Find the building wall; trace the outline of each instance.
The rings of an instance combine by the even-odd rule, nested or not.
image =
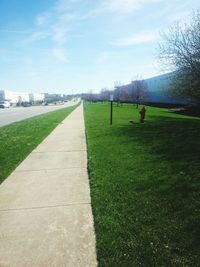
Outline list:
[[[4,101],[5,99],[4,90],[0,90],[0,101]]]
[[[45,93],[44,96],[44,100],[48,102],[49,100],[49,102],[52,101],[57,101],[62,100],[62,95],[60,94],[53,94]]]
[[[11,104],[15,104],[21,102],[32,102],[43,101],[44,99],[44,94],[38,93],[31,93],[31,94],[24,92],[17,92],[6,90],[1,90],[0,93],[0,100],[8,100]]]
[[[15,92],[7,90],[1,90],[0,92],[0,96],[1,100],[6,100],[13,104],[15,104],[19,102],[23,102],[27,101],[28,103],[29,99],[29,94],[24,92]]]
[[[47,94],[39,93],[31,93],[21,92],[17,92],[6,90],[0,90],[0,100],[5,101],[3,100],[8,100],[11,104],[15,104],[21,102],[30,102],[45,101],[58,101],[63,99],[63,95],[59,94],[51,94],[45,93]]]
[[[188,103],[188,100],[183,99],[179,98],[173,98],[167,95],[166,90],[167,89],[169,88],[171,79],[173,74],[174,73],[168,73],[166,74],[165,74],[157,76],[147,79],[144,80],[147,86],[148,92],[148,96],[149,100],[147,102],[163,103],[180,104],[184,104]],[[120,87],[121,91],[124,91],[124,95],[130,96],[131,87],[131,83],[129,84],[118,87],[119,89]]]
[[[45,94],[39,93],[30,93],[29,96],[29,101],[31,102],[44,101],[45,96],[43,95]]]

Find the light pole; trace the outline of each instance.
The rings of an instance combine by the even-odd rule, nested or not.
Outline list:
[[[110,94],[110,125],[112,125],[113,113],[113,101],[114,95],[112,94]]]

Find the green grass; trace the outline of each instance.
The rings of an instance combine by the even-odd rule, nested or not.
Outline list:
[[[121,107],[114,107],[113,125],[109,126],[109,104],[93,104],[85,103],[85,116],[88,147],[88,166],[90,178],[91,193],[97,243],[97,254],[99,266],[128,266],[159,266],[200,266],[200,170],[199,166],[200,144],[200,119],[169,113],[164,109],[148,107],[145,125],[138,123],[139,119],[138,110],[131,105],[125,105]],[[130,124],[128,120],[134,120],[135,124]]]
[[[11,124],[7,126],[0,127],[0,183],[4,180],[35,147],[59,124],[62,120],[68,116],[75,107],[64,108],[57,111],[52,112]]]

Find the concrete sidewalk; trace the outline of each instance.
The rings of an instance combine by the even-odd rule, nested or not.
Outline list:
[[[92,267],[97,265],[96,258],[94,228],[90,200],[90,194],[87,170],[87,157],[85,133],[83,114],[83,107],[82,104],[74,111],[16,168],[16,169],[2,184],[0,188],[0,266],[20,267],[39,266],[45,267],[54,266]]]

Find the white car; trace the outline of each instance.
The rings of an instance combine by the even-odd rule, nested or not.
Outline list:
[[[0,101],[0,108],[9,108],[10,106],[10,105],[9,101]]]

